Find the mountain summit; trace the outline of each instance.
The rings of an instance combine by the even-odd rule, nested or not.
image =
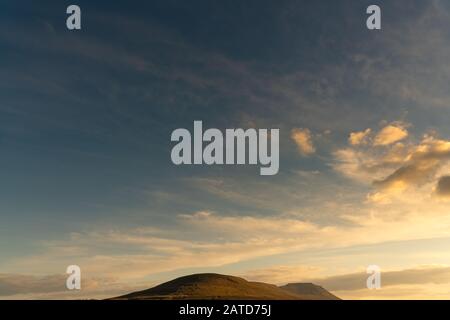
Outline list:
[[[308,288],[301,289],[304,284],[292,284],[285,286],[287,289],[270,284],[259,282],[251,282],[241,278],[232,276],[209,273],[195,274],[181,277],[149,289],[128,294],[112,299],[127,300],[180,300],[184,299],[219,300],[318,300],[339,299],[318,285],[314,291],[309,285],[315,286],[312,284],[308,284]]]

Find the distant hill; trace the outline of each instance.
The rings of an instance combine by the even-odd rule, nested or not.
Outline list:
[[[309,297],[314,300],[341,300],[337,296],[333,295],[322,287],[311,283],[289,283],[288,285],[278,287],[289,292],[300,295],[304,297]]]
[[[315,290],[304,289],[300,289],[303,284],[296,284],[288,285],[288,290],[270,284],[258,282],[251,282],[241,278],[232,276],[208,273],[203,274],[197,274],[181,277],[146,290],[135,292],[111,299],[118,300],[178,300],[182,299],[221,300],[311,300],[338,299],[323,288]],[[293,285],[297,285],[297,293],[294,289]],[[303,291],[307,292],[304,294],[299,292]]]

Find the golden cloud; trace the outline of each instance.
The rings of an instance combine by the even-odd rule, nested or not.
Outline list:
[[[442,140],[431,136],[425,135],[420,144],[411,149],[403,164],[391,174],[382,180],[376,180],[374,183],[375,186],[387,192],[391,192],[395,193],[402,192],[411,187],[424,185],[437,179],[437,175],[439,171],[450,159],[450,141]]]
[[[312,140],[312,135],[310,130],[308,129],[298,128],[294,128],[291,132],[291,137],[294,141],[296,144],[300,153],[307,156],[308,155],[314,154],[316,150]]]
[[[374,142],[375,147],[376,146],[384,146],[389,145],[404,139],[408,136],[408,132],[406,129],[404,124],[397,122],[384,127],[375,137]]]
[[[412,138],[405,141],[398,142],[407,138],[409,134],[405,128],[408,125],[400,122],[393,122],[381,130],[374,138],[373,145],[384,146],[384,148],[372,148],[366,143],[361,143],[362,139],[367,139],[366,134],[371,132],[367,130],[350,134],[349,146],[335,151],[332,166],[335,170],[352,179],[373,186],[376,190],[368,194],[367,199],[372,202],[387,204],[391,202],[391,196],[399,196],[407,190],[417,190],[421,188],[424,196],[428,196],[433,193],[433,184],[436,195],[444,195],[446,191],[446,180],[444,179],[440,186],[437,182],[440,176],[445,174],[446,167],[450,161],[450,141],[441,139],[433,135],[424,135],[421,141],[415,144]]]
[[[349,139],[349,143],[354,146],[358,145],[365,144],[367,143],[367,139],[371,132],[371,130],[369,127],[368,129],[358,132],[354,132],[350,133]]]

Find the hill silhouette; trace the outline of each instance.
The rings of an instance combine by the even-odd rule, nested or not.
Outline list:
[[[304,295],[300,289],[302,284],[296,284],[297,286],[288,285],[288,290],[278,287],[274,285],[260,282],[251,282],[241,278],[227,275],[209,273],[195,274],[181,277],[152,288],[128,294],[111,299],[118,300],[180,300],[184,299],[203,300],[310,300],[339,299],[321,287],[316,290],[308,289],[304,289]]]

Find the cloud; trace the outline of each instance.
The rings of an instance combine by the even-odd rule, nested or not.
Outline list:
[[[381,270],[381,280],[382,288],[391,286],[402,285],[423,284],[427,284],[431,283],[438,284],[450,283],[450,267],[446,266],[427,266],[417,268],[400,270],[398,271],[385,271]],[[328,277],[321,279],[312,279],[311,281],[320,285],[332,291],[346,291],[366,289],[366,280],[369,275],[365,272],[360,272],[358,273],[354,273]]]
[[[259,269],[255,269],[249,270],[242,274],[241,276],[248,280],[253,281],[264,282],[279,285],[283,285],[292,282],[296,279],[307,279],[318,276],[322,272],[322,268],[311,266],[296,265],[294,266],[280,265],[282,266],[275,266],[267,268]]]
[[[439,179],[436,189],[436,193],[439,197],[446,198],[450,198],[450,176],[444,176]]]
[[[399,122],[395,122],[383,128],[376,136],[373,145],[383,145],[385,148],[373,148],[369,145],[364,145],[357,139],[362,137],[364,132],[355,133],[357,138],[349,139],[350,146],[338,149],[333,152],[334,161],[330,165],[338,172],[351,179],[375,188],[366,196],[369,201],[381,204],[391,203],[391,197],[401,197],[407,190],[417,192],[414,196],[418,196],[422,198],[430,196],[433,192],[433,186],[437,184],[440,175],[445,174],[450,160],[450,141],[438,138],[437,133],[425,134],[417,144],[404,128],[409,125]],[[401,142],[398,140],[406,140]]]
[[[423,207],[417,207],[417,211],[407,216],[399,216],[395,211],[387,210],[379,214],[359,212],[358,216],[346,217],[347,223],[339,226],[335,225],[322,226],[306,221],[288,216],[263,217],[251,216],[223,216],[206,211],[201,211],[191,214],[179,215],[175,221],[169,225],[157,228],[153,226],[118,230],[101,230],[81,232],[72,234],[69,239],[45,242],[43,253],[17,259],[8,263],[10,270],[34,270],[35,273],[48,271],[50,266],[56,270],[64,270],[68,264],[78,264],[82,269],[84,274],[94,277],[107,275],[112,278],[129,279],[139,279],[148,275],[178,269],[182,266],[186,268],[219,266],[260,257],[309,249],[330,248],[427,237],[445,235],[450,229],[449,217],[442,214],[447,208],[426,212]]]
[[[338,149],[333,152],[334,161],[331,165],[335,170],[352,179],[363,183],[370,184],[376,180],[381,180],[390,174],[402,164],[405,162],[409,151],[409,145],[398,141],[406,138],[409,135],[404,127],[409,125],[399,122],[393,122],[393,123],[381,129],[375,136],[375,138],[371,138],[372,129],[369,128],[363,131],[350,133],[348,141],[350,146]],[[371,147],[383,145],[386,147],[381,149]]]
[[[416,297],[434,299],[437,290],[432,290],[434,295],[426,290],[431,287],[439,286],[446,289],[442,298],[449,298],[450,272],[450,267],[445,265],[421,266],[409,269],[382,271],[381,276],[381,290],[374,291],[366,289],[366,282],[368,275],[365,271],[322,277],[323,268],[309,265],[277,265],[272,267],[257,269],[251,269],[237,275],[251,281],[258,281],[282,285],[295,282],[311,282],[319,285],[345,299],[354,299],[363,298],[367,299],[393,297],[406,299]],[[69,291],[65,287],[66,276],[57,274],[42,276],[34,276],[18,274],[0,274],[0,298],[5,299],[78,299],[111,297],[154,286],[159,282],[146,281],[138,283],[122,283],[110,278],[82,279],[82,290]]]
[[[332,292],[341,298],[346,299],[418,299],[432,299],[441,298],[448,299],[450,296],[450,267],[446,265],[425,265],[397,270],[381,270],[381,290],[369,290],[365,284],[369,275],[364,270],[359,272],[346,273],[338,275],[323,276],[324,268],[311,265],[299,265],[277,265],[266,268],[249,270],[241,275],[245,278],[254,281],[259,281],[281,285],[289,283],[301,283],[310,282],[319,285]]]
[[[385,127],[375,136],[374,143],[375,146],[384,146],[392,144],[396,142],[404,139],[408,136],[408,132],[405,128],[403,124],[399,123],[395,123],[389,125]]]
[[[333,161],[331,165],[334,170],[353,180],[369,185],[375,180],[384,178],[394,170],[403,160],[395,160],[395,158],[399,158],[404,151],[402,145],[397,145],[383,154],[376,153],[370,148],[362,149],[351,147],[344,147],[333,152]]]
[[[54,275],[41,277],[33,276],[22,275],[6,274],[0,274],[0,296],[4,296],[17,294],[28,293],[46,293],[53,292],[64,291],[65,287],[65,279],[63,275]]]
[[[404,191],[410,187],[416,187],[435,180],[440,168],[442,168],[450,159],[450,141],[439,139],[432,136],[425,135],[420,144],[412,148],[406,158],[403,164],[391,174],[382,180],[375,180],[374,185],[378,188],[386,192],[396,193]]]
[[[440,10],[424,17],[405,13],[402,28],[392,28],[365,47],[357,49],[357,54],[368,55],[350,62],[353,52],[337,55],[346,59],[320,61],[309,68],[303,68],[302,58],[298,66],[292,61],[289,73],[281,72],[276,63],[263,59],[261,65],[225,58],[236,55],[208,52],[200,47],[196,49],[173,36],[155,36],[153,27],[146,24],[120,31],[132,36],[130,44],[141,44],[142,32],[129,32],[139,30],[148,32],[145,37],[162,49],[156,51],[149,48],[139,54],[128,50],[117,50],[105,40],[98,42],[99,38],[75,39],[72,48],[61,45],[67,41],[58,35],[50,46],[34,33],[27,36],[36,38],[26,50],[40,43],[39,54],[45,57],[45,50],[72,50],[76,56],[105,64],[108,69],[133,71],[131,85],[116,81],[100,91],[117,98],[118,106],[131,95],[140,99],[127,105],[162,105],[172,117],[184,118],[193,111],[190,105],[207,104],[207,110],[218,101],[226,104],[222,111],[232,110],[233,114],[244,110],[257,120],[265,118],[266,122],[309,127],[318,132],[331,125],[334,133],[359,121],[370,121],[388,112],[397,114],[396,101],[389,103],[393,96],[402,98],[400,105],[419,104],[431,118],[445,121],[450,99],[447,86],[448,71],[447,64],[449,50],[447,29],[449,18]],[[46,270],[73,260],[84,262],[88,272],[107,273],[125,277],[139,277],[180,267],[212,266],[277,253],[324,246],[338,246],[408,237],[433,236],[447,227],[446,220],[435,219],[421,220],[415,213],[434,216],[437,212],[431,203],[414,209],[406,206],[397,212],[391,207],[369,215],[357,194],[351,194],[353,202],[339,203],[333,201],[347,195],[347,184],[343,183],[343,191],[330,196],[308,180],[307,192],[295,185],[259,184],[268,191],[262,193],[241,176],[232,183],[203,183],[210,194],[202,193],[202,201],[191,206],[203,211],[177,217],[173,227],[159,226],[159,217],[149,210],[138,217],[127,217],[127,223],[149,219],[154,228],[85,231],[69,239],[46,243],[43,252],[18,262],[15,266],[31,266],[30,270]],[[406,141],[409,136],[405,127],[392,124],[378,133],[379,150],[364,149],[372,142],[368,134],[335,153],[335,170],[370,186],[375,180],[376,202],[389,197],[389,191],[426,184],[430,179],[436,187],[435,177],[440,175],[444,159],[428,173],[418,161],[410,158],[416,145],[414,141]],[[286,206],[297,206],[299,212],[311,211],[308,218],[301,220],[280,216],[266,217],[247,215],[229,205],[227,216],[209,212],[208,200],[219,202],[218,197],[232,203],[285,212]],[[316,205],[307,209],[305,198],[314,198],[321,202],[333,202],[336,207],[321,226],[310,222],[324,213]],[[302,154],[314,154],[315,148],[310,130],[297,145]],[[139,108],[116,108],[128,114],[126,118],[118,118],[116,123],[128,122],[128,115],[133,115],[139,122],[148,118]],[[350,226],[333,226],[343,210],[358,217]],[[146,79],[153,78],[167,81],[169,90],[149,89]],[[188,193],[177,199],[185,209],[193,199]],[[321,39],[325,49],[331,40],[341,48],[350,47],[331,39]],[[28,30],[20,34],[10,34],[11,39],[21,42]],[[122,28],[130,23],[107,17]],[[178,90],[180,82],[195,90]],[[377,97],[376,108],[369,101],[374,92]],[[179,63],[172,59],[166,52],[179,56]],[[143,179],[158,185],[152,175]],[[237,102],[239,111],[227,105]],[[170,47],[168,51],[163,49],[161,40]],[[96,69],[88,68],[82,71],[98,73]],[[306,193],[318,188],[312,197]],[[52,80],[63,79],[56,73]],[[411,28],[411,22],[418,24],[418,28]],[[346,37],[347,41],[355,42],[353,37]],[[145,79],[134,77],[145,73]],[[350,91],[352,99],[344,99]],[[302,10],[288,10],[290,14]],[[163,52],[160,56],[151,52]],[[424,127],[428,117],[424,117]],[[380,47],[384,50],[371,50]],[[438,112],[432,108],[440,107]]]
[[[312,135],[310,130],[308,129],[298,128],[294,128],[291,132],[291,138],[293,139],[297,146],[300,153],[306,156],[310,155],[315,153],[316,150],[312,140]]]
[[[0,274],[0,297],[3,299],[76,299],[109,297],[122,294],[138,288],[142,288],[142,284],[138,285],[119,283],[116,279],[104,277],[90,278],[82,276],[81,281],[81,290],[68,290],[66,287],[66,282],[68,275],[60,274],[56,274],[41,276],[18,274]]]
[[[349,139],[349,143],[354,146],[367,143],[367,139],[371,132],[371,130],[370,128],[366,129],[366,130],[358,132],[354,132],[350,133]]]
[[[412,239],[423,239],[448,235],[450,228],[450,219],[447,206],[430,208],[426,203],[417,207],[406,215],[391,208],[376,213],[359,210],[358,215],[340,217],[347,220],[344,224],[323,226],[286,215],[268,217],[225,215],[221,215],[208,211],[200,211],[190,214],[179,215],[175,221],[163,227],[143,226],[137,228],[101,229],[74,233],[67,239],[42,243],[41,253],[14,259],[2,264],[2,269],[19,273],[29,270],[41,274],[63,270],[70,264],[80,265],[84,278],[98,280],[97,286],[83,293],[88,297],[107,297],[112,295],[108,288],[125,293],[121,288],[132,285],[150,287],[163,272],[166,276],[161,280],[167,280],[167,273],[174,273],[186,268],[208,270],[245,261],[265,258],[272,262],[274,256],[291,253],[312,252],[357,246]],[[9,295],[28,294],[28,298],[35,298],[47,294],[43,288],[47,287],[49,291],[60,292],[63,277],[59,277],[50,285],[36,278],[17,278],[18,285],[10,286],[2,292]],[[271,274],[281,283],[289,279],[275,270],[257,273],[254,279],[269,279]],[[320,275],[320,271],[312,268],[308,276]],[[306,274],[308,268],[301,268],[294,274],[300,277],[302,269]],[[29,293],[27,288],[40,288]]]

